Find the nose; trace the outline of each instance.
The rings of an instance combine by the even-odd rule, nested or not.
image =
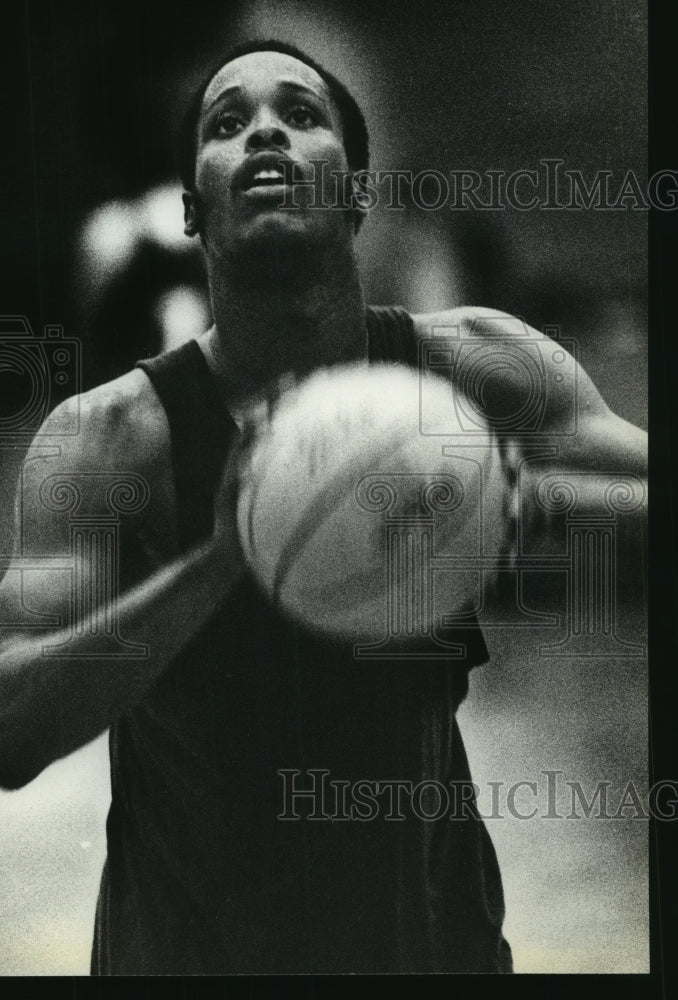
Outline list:
[[[261,122],[253,129],[247,139],[246,146],[248,152],[255,152],[264,149],[273,148],[286,149],[290,147],[289,139],[284,129],[277,124],[269,121],[268,123]]]

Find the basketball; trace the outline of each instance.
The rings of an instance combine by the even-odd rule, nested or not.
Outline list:
[[[405,641],[437,626],[443,615],[463,614],[477,604],[479,573],[473,560],[489,546],[485,521],[491,523],[501,496],[501,479],[496,444],[478,415],[470,431],[463,426],[450,382],[399,365],[382,364],[345,366],[323,369],[280,395],[269,416],[255,431],[243,466],[237,512],[238,532],[245,557],[258,583],[278,609],[311,630],[339,640],[376,642],[395,626]]]

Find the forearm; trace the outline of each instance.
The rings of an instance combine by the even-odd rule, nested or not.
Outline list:
[[[556,453],[553,459],[553,468],[564,473],[592,472],[613,476],[633,475],[645,481],[647,475],[648,452],[646,432],[608,410],[606,413],[580,417],[576,433],[570,436],[555,437],[551,439],[545,434],[545,443],[554,446]]]
[[[600,422],[590,431],[592,457],[598,471],[614,474],[633,474],[643,479],[647,478],[648,464],[647,432],[610,412],[608,419]]]
[[[97,654],[86,626],[78,636],[71,636],[70,630],[26,638],[5,648],[0,657],[0,784],[15,788],[34,778],[46,765],[82,746],[106,729],[119,714],[140,700],[180,650],[195,635],[222,602],[240,573],[239,559],[211,542],[169,564],[119,599],[116,616],[120,635],[128,642],[145,646],[148,653],[131,658],[115,658]],[[70,638],[69,658],[58,658],[43,649]]]

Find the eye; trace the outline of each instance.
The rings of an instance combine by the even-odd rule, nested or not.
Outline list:
[[[217,135],[224,137],[230,137],[235,135],[243,125],[242,120],[236,115],[230,112],[223,112],[217,118],[215,122],[215,131]]]
[[[301,128],[309,128],[315,126],[318,122],[318,117],[314,111],[306,105],[296,105],[288,111],[287,119],[294,127]]]

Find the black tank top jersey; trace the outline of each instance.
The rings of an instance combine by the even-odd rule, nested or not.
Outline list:
[[[112,802],[107,823],[108,852],[97,909],[91,972],[98,975],[272,973],[511,972],[511,950],[502,935],[503,897],[495,850],[474,806],[467,818],[422,820],[404,803],[401,819],[386,819],[386,793],[377,796],[380,812],[373,820],[340,819],[343,805],[328,782],[388,781],[470,783],[468,764],[454,713],[467,691],[467,670],[488,660],[478,623],[453,635],[466,649],[465,661],[355,661],[350,648],[324,642],[279,615],[246,575],[205,628],[184,647],[139,705],[119,718],[110,730]],[[182,544],[189,548],[211,531],[213,498],[227,451],[239,432],[221,402],[198,344],[194,341],[142,364],[168,414]],[[411,316],[400,308],[369,308],[367,314],[370,359],[418,364]],[[285,789],[320,788],[321,774],[325,770],[326,798],[315,803],[321,818],[309,819],[314,800],[297,798],[293,804],[300,820],[277,818],[286,811]],[[138,553],[129,552],[127,564],[143,575]]]

